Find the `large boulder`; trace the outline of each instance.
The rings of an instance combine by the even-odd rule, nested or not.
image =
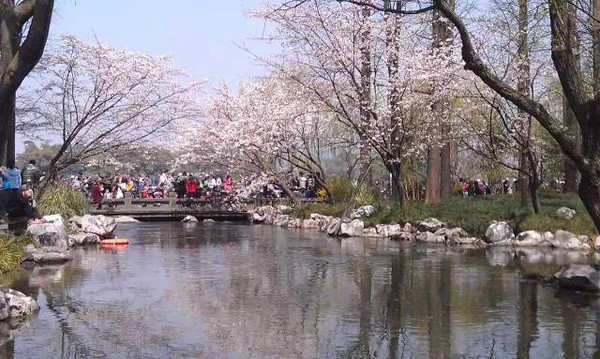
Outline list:
[[[114,232],[117,226],[117,223],[114,218],[109,217],[101,215],[91,216],[93,215],[86,215],[81,218],[81,225],[80,232],[91,233],[95,234],[103,238],[114,238]]]
[[[565,207],[560,207],[555,213],[556,217],[559,218],[568,220],[572,220],[575,216],[576,215],[576,211],[572,209]]]
[[[556,248],[570,250],[590,250],[589,237],[585,236],[578,236],[572,233],[561,230],[557,230],[554,235],[554,239],[552,242],[552,246]]]
[[[11,289],[7,287],[0,287],[0,321],[2,321],[24,317],[31,315],[38,311],[39,307],[37,303],[33,298],[29,297],[22,293]]]
[[[417,227],[418,231],[423,232],[429,232],[434,233],[441,229],[446,227],[446,223],[442,222],[435,218],[429,218],[425,220],[418,223]]]
[[[89,233],[85,233],[84,232],[73,234],[68,236],[68,243],[69,247],[92,245],[100,243],[101,239],[97,234]]]
[[[375,213],[375,207],[370,205],[366,206],[362,206],[352,211],[350,217],[352,219],[359,219],[364,217],[367,218],[371,216]]]
[[[288,223],[287,228],[294,229],[301,229],[302,227],[303,220],[298,218],[292,218]]]
[[[548,247],[552,245],[551,239],[552,241],[553,236],[550,232],[543,234],[536,231],[527,231],[518,234],[513,244],[516,246],[527,246]]]
[[[183,218],[181,222],[186,223],[197,223],[198,221],[198,219],[196,217],[189,215],[184,218]],[[92,233],[94,233],[93,231]]]
[[[377,233],[384,237],[393,237],[400,236],[404,231],[403,227],[397,224],[390,224],[386,225],[376,225],[376,229]]]
[[[52,223],[48,223],[32,224],[28,226],[27,230],[33,237],[36,242],[43,246],[58,247],[64,248],[68,247],[68,236],[64,224],[62,221],[63,220]]]
[[[340,228],[339,235],[345,237],[361,237],[365,228],[364,222],[358,219],[356,219],[349,222],[345,222],[341,224]]]
[[[589,265],[582,265],[572,264],[562,268],[561,270],[554,275],[557,280],[560,287],[565,289],[578,291],[591,292],[596,293],[600,292],[600,275],[598,271]]]
[[[515,238],[515,235],[512,227],[506,222],[499,222],[493,221],[485,232],[484,241],[491,244],[512,244]]]
[[[60,247],[48,247],[36,248],[31,245],[25,246],[25,253],[22,262],[23,266],[28,267],[32,267],[36,264],[42,265],[55,264],[61,264],[72,260],[72,256],[70,252]]]

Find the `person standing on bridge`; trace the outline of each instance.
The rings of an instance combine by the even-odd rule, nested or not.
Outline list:
[[[190,176],[185,185],[186,189],[187,197],[191,199],[196,197],[197,183],[196,179],[192,176]]]

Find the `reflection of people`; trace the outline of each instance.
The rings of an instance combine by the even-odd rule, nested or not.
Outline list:
[[[5,207],[9,217],[13,218],[17,218],[26,217],[30,223],[34,223],[42,221],[41,217],[37,210],[33,205],[33,191],[27,186],[22,186],[18,193],[10,195],[8,199],[8,205]]]

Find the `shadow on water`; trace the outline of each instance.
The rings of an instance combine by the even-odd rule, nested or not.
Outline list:
[[[74,262],[65,266],[40,268],[12,280],[13,287],[37,298],[42,308],[37,318],[19,331],[15,338],[0,346],[0,357],[95,358],[134,357],[331,358],[582,358],[597,357],[600,346],[600,302],[598,298],[557,291],[521,277],[525,274],[547,274],[568,261],[587,262],[589,258],[566,252],[501,248],[484,251],[422,246],[385,240],[331,239],[315,233],[296,232],[268,227],[214,224],[144,223],[123,227],[118,236],[131,239],[131,246],[121,250],[76,250]]]

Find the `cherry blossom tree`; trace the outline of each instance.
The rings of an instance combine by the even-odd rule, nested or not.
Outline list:
[[[267,2],[264,8],[254,14],[273,23],[276,29],[267,39],[282,41],[284,51],[278,59],[262,59],[271,67],[294,80],[310,93],[342,123],[355,131],[359,137],[368,143],[391,175],[395,197],[403,203],[406,197],[403,193],[402,176],[402,163],[407,158],[421,155],[430,143],[441,147],[449,140],[452,131],[441,131],[438,126],[442,122],[453,121],[450,105],[434,115],[431,110],[433,105],[460,93],[462,71],[459,66],[459,60],[452,51],[446,51],[447,45],[440,47],[439,51],[431,51],[430,44],[418,39],[431,22],[421,19],[413,21],[384,16],[379,12],[364,16],[363,7],[321,0],[303,1],[302,6],[294,6],[289,3]],[[369,96],[365,92],[365,36],[370,36],[369,47]],[[295,69],[302,69],[291,74],[285,65],[290,63],[298,64]]]
[[[332,115],[312,103],[309,95],[295,82],[283,77],[272,75],[266,77],[245,82],[241,87],[238,94],[234,94],[225,86],[217,87],[210,99],[207,111],[211,118],[193,126],[185,126],[182,135],[181,149],[186,148],[191,157],[237,173],[242,171],[256,181],[258,177],[278,183],[293,200],[294,196],[286,184],[294,169],[314,176],[315,180],[327,193],[330,203],[334,200],[325,182],[326,172],[322,164],[322,152],[332,143],[330,122]]]
[[[22,115],[26,122],[27,133],[59,138],[61,146],[51,163],[51,169],[47,177],[49,181],[56,179],[58,172],[76,164],[95,157],[129,150],[133,156],[139,146],[151,143],[167,144],[174,125],[179,121],[196,118],[200,113],[195,94],[203,87],[201,82],[185,83],[186,77],[184,72],[172,66],[168,57],[151,55],[119,49],[98,43],[88,44],[72,36],[63,36],[58,47],[43,58],[31,84],[21,102]]]

